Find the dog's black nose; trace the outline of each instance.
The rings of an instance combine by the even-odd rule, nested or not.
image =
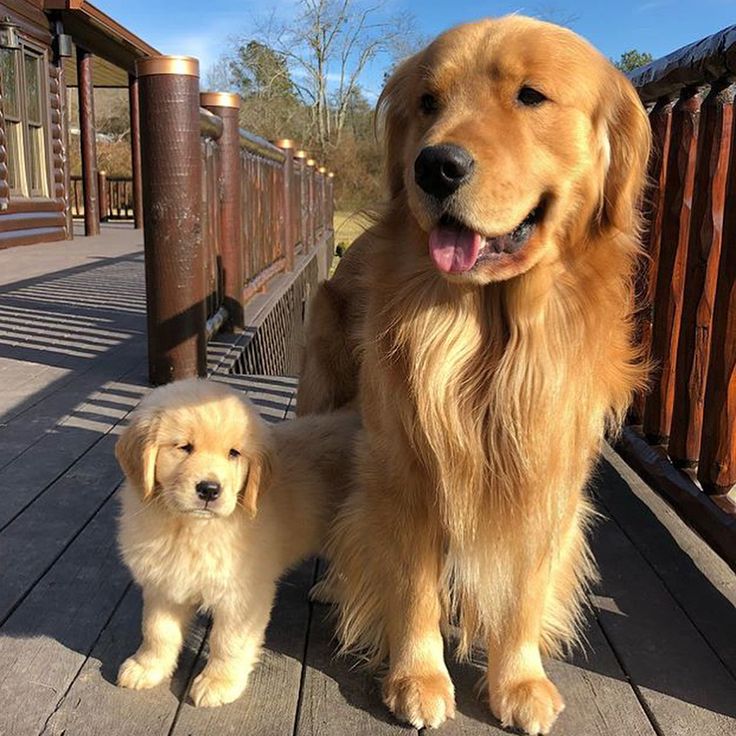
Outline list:
[[[219,482],[213,481],[201,481],[196,484],[196,492],[199,497],[206,502],[214,501],[218,498],[221,492],[221,486]]]
[[[457,190],[471,175],[474,165],[474,160],[468,151],[456,145],[450,143],[425,147],[420,153],[415,162],[415,179],[417,184],[427,193],[439,199],[445,199]]]

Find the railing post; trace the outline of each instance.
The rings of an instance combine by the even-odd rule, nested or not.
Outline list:
[[[306,161],[308,157],[304,150],[299,149],[294,153],[295,165],[299,167],[300,175],[299,179],[300,183],[299,200],[299,224],[298,228],[301,247],[305,254],[308,250],[307,228],[308,218],[308,213],[306,209],[308,194],[307,172]]]
[[[98,197],[99,209],[99,222],[107,222],[109,218],[108,213],[110,204],[107,179],[107,175],[105,171],[98,171],[97,176]]]
[[[134,229],[140,229],[143,225],[143,203],[141,171],[141,145],[139,93],[138,79],[133,75],[129,75],[129,108],[130,122],[131,152],[132,191]]]
[[[639,260],[636,282],[637,313],[636,320],[636,338],[645,355],[649,356],[651,345],[653,312],[659,262],[659,256],[664,208],[664,194],[667,178],[667,165],[671,128],[673,100],[666,98],[659,98],[649,115],[653,141],[648,171],[649,187],[644,201],[646,230],[642,240],[647,252]],[[628,419],[630,424],[642,424],[646,397],[645,390],[635,393]]]
[[[714,83],[702,106],[689,242],[675,380],[675,395],[668,453],[676,467],[694,467],[697,463],[700,448],[705,386],[709,360],[712,316],[721,246],[729,158],[732,141],[734,87],[727,81]]]
[[[704,490],[723,508],[734,514],[734,502],[726,495],[736,482],[736,364],[736,246],[736,178],[733,174],[736,170],[736,124],[732,129],[732,142],[728,167],[732,175],[728,178],[725,202],[721,249],[712,322],[711,350],[706,384],[700,454],[698,468],[698,478]]]
[[[292,205],[292,191],[294,175],[294,161],[293,152],[296,144],[291,139],[280,139],[275,141],[275,145],[284,152],[285,158],[283,172],[284,176],[283,199],[283,219],[285,267],[287,271],[293,271],[295,263],[296,230],[295,226],[296,220]]]
[[[326,186],[327,170],[325,166],[320,166],[318,170],[319,176],[318,198],[319,204],[319,221],[322,239],[324,239],[326,232]]]
[[[655,444],[665,442],[669,437],[674,397],[675,364],[682,306],[684,276],[687,254],[701,103],[703,96],[702,88],[685,88],[673,109],[671,129],[671,143],[668,154],[664,207],[652,336],[652,355],[658,367],[652,382],[652,389],[646,401],[643,428],[649,442]]]
[[[316,169],[316,160],[309,158],[306,162],[307,187],[308,215],[308,221],[307,225],[309,246],[309,252],[316,246],[316,189],[315,185]]]
[[[94,91],[92,75],[92,54],[81,47],[77,47],[77,66],[80,133],[80,145],[82,165],[85,235],[90,236],[96,235],[100,233],[99,220],[97,182],[96,170],[97,166],[96,139],[94,108]]]
[[[202,169],[200,136],[199,63],[191,57],[160,56],[142,59],[137,62],[140,100],[144,216],[144,238],[147,302],[149,378],[157,386],[181,378],[206,374],[206,291],[201,226],[201,191]]]
[[[227,328],[235,332],[241,332],[244,328],[243,291],[244,275],[241,208],[242,204],[242,184],[239,123],[240,98],[236,93],[205,92],[200,95],[200,104],[211,112],[219,116],[223,123],[223,130],[218,142],[220,158],[220,226],[224,305],[228,313]]]

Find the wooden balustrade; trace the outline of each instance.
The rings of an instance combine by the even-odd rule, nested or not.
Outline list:
[[[113,177],[105,175],[104,180],[104,192],[100,190],[99,217],[101,221],[134,219],[135,207],[134,188],[134,181],[132,177]],[[70,176],[70,204],[73,218],[82,218],[84,214],[84,204],[82,180],[82,176]],[[98,189],[102,184],[102,178],[98,175]]]
[[[637,335],[652,357],[653,369],[650,392],[637,397],[618,447],[623,454],[730,563],[736,567],[736,380],[736,118],[734,114],[736,43],[736,25],[633,72],[631,78],[648,107],[655,147],[650,164],[650,188],[644,205],[646,257],[639,272]]]
[[[332,178],[290,140],[277,140],[275,144],[238,127],[239,97],[228,93],[195,93],[198,82],[198,64],[195,59],[163,56],[141,60],[137,67],[140,109],[150,377],[153,384],[205,373],[206,342],[217,330],[244,331],[244,307],[280,273],[294,271],[318,249],[332,251]]]

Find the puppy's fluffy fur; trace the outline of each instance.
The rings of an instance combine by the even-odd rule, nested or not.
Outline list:
[[[348,485],[352,441],[360,421],[353,411],[297,420],[269,428],[246,398],[223,385],[201,380],[186,380],[154,390],[140,405],[118,442],[115,453],[127,477],[122,494],[119,540],[122,557],[143,589],[143,641],[139,650],[122,664],[117,684],[134,689],[151,688],[172,675],[189,620],[198,608],[213,612],[209,663],[193,683],[191,696],[196,706],[215,706],[235,700],[243,692],[262,645],[278,579],[286,568],[319,549],[329,520]],[[219,485],[217,498],[208,499],[201,482]]]
[[[583,492],[606,429],[616,428],[646,370],[631,343],[632,272],[639,250],[637,201],[643,186],[650,142],[648,119],[631,84],[586,42],[568,30],[515,15],[454,28],[398,67],[381,96],[390,202],[375,226],[354,245],[333,279],[314,298],[323,315],[311,326],[305,365],[309,378],[300,386],[299,411],[332,409],[358,396],[366,431],[358,456],[358,487],[340,514],[331,543],[332,568],[327,583],[340,602],[339,632],[345,648],[364,648],[375,661],[389,657],[389,670],[383,685],[384,700],[397,716],[418,727],[439,725],[454,713],[454,690],[443,659],[441,623],[453,615],[459,621],[461,654],[478,640],[488,648],[487,693],[492,710],[504,725],[514,725],[534,734],[548,732],[564,703],[543,670],[541,653],[557,653],[575,638],[585,584],[595,572],[584,535],[592,512]],[[492,239],[513,231],[536,212],[528,240],[516,252],[488,253],[467,270],[435,267],[430,256],[431,231],[452,226]],[[424,147],[449,143],[464,148],[475,162],[472,173],[451,196],[440,201],[425,192],[415,179],[415,161]]]

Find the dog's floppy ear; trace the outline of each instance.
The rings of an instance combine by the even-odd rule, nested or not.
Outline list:
[[[646,180],[647,168],[651,145],[651,130],[646,112],[633,86],[620,72],[611,69],[612,83],[606,89],[601,133],[605,157],[609,158],[603,188],[603,200],[601,210],[601,225],[605,228],[611,227],[625,233],[636,233],[639,225],[639,205]]]
[[[115,455],[125,475],[130,481],[141,493],[144,500],[148,498],[153,492],[155,483],[155,467],[158,450],[157,436],[159,420],[155,412],[147,411],[138,411],[133,413],[129,425],[125,428],[118,441],[115,448]]]
[[[377,123],[382,134],[384,154],[384,163],[390,195],[393,199],[403,188],[404,153],[403,147],[406,136],[409,111],[406,106],[417,96],[410,88],[410,75],[416,63],[416,56],[403,60],[389,78],[379,98],[377,105]]]
[[[264,440],[261,446],[252,453],[249,458],[247,475],[243,490],[243,506],[251,519],[256,517],[258,507],[259,494],[270,484],[272,472],[272,449],[268,440]]]

